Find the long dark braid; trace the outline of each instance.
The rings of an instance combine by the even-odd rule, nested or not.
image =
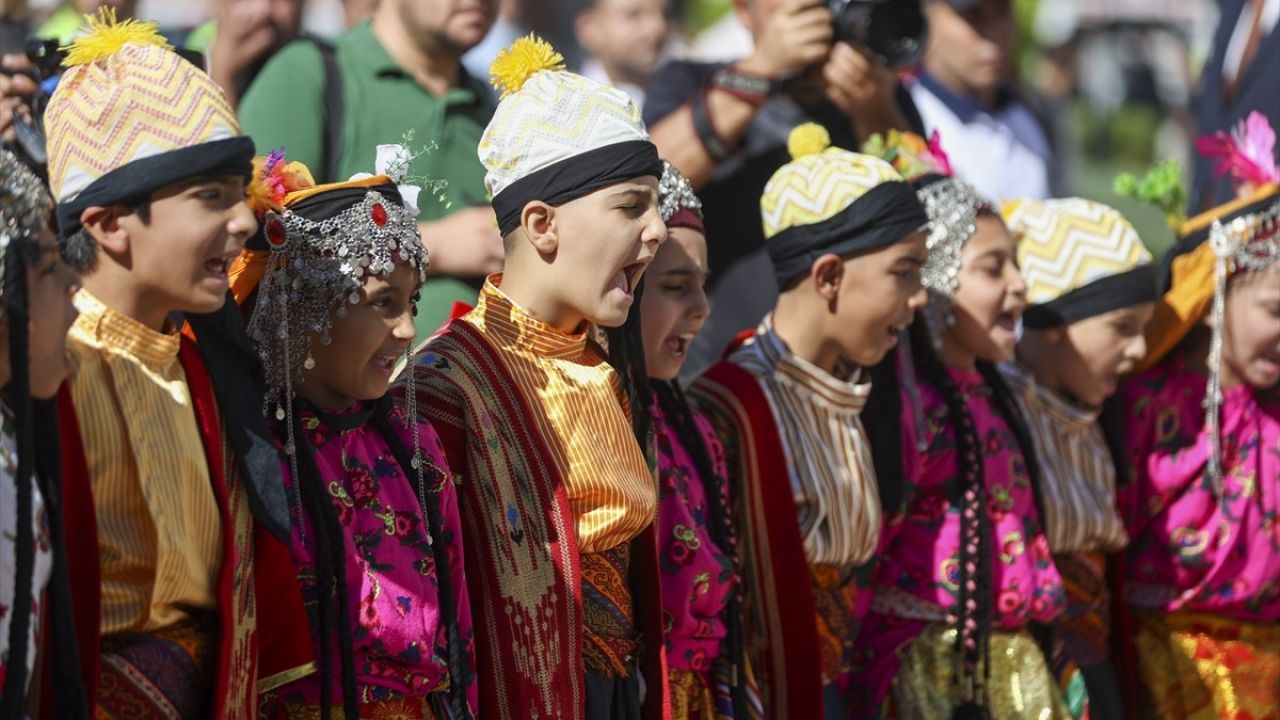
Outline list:
[[[1045,515],[1042,492],[1041,468],[1032,435],[1027,421],[1015,400],[1013,392],[996,366],[986,361],[978,361],[977,367],[991,391],[994,405],[1011,430],[1022,454],[1040,527],[1042,531]],[[1053,638],[1051,630],[1047,625],[1031,622],[1028,629],[1048,662],[1053,657]]]
[[[957,601],[958,631],[956,652],[960,660],[956,681],[962,684],[971,681],[974,685],[972,697],[955,708],[952,717],[956,720],[988,718],[990,713],[983,707],[982,689],[989,672],[989,640],[993,619],[993,593],[991,587],[991,536],[990,519],[986,504],[986,491],[980,439],[966,400],[935,352],[924,319],[918,318],[911,328],[913,357],[919,377],[939,390],[947,407],[948,424],[953,428],[960,481],[951,488],[951,502],[962,510],[960,544],[958,562],[959,577]],[[972,635],[966,638],[965,632],[969,621],[975,622]],[[971,520],[965,511],[976,510]],[[897,392],[896,386],[889,391]]]
[[[422,498],[422,510],[427,522],[436,574],[441,615],[446,623],[447,663],[450,676],[450,696],[449,700],[451,717],[459,720],[470,717],[466,703],[466,689],[473,680],[460,627],[458,623],[454,591],[454,580],[451,575],[448,552],[448,543],[444,541],[445,525],[439,501],[433,502],[428,498]],[[388,394],[375,405],[372,417],[373,425],[385,438],[406,479],[412,484],[417,472],[413,465],[411,454],[393,423],[390,412],[392,405]],[[418,432],[417,418],[406,418],[410,432]],[[452,482],[446,476],[443,482]]]
[[[324,490],[325,484],[315,462],[315,453],[302,422],[302,400],[295,398],[293,410],[294,433],[299,476],[294,479],[314,531],[313,554],[315,561],[318,605],[316,622],[318,663],[321,681],[320,693],[321,717],[325,720],[331,719],[331,695],[330,680],[332,676],[331,633],[337,632],[339,645],[343,711],[346,718],[359,718],[357,685],[355,675],[350,609],[346,591],[345,564],[345,545],[337,514]],[[337,597],[336,616],[334,605],[335,593]]]
[[[7,387],[6,399],[13,414],[17,461],[13,479],[16,489],[15,579],[13,605],[10,609],[8,676],[0,705],[0,718],[21,718],[25,710],[25,696],[35,553],[32,532],[33,527],[35,443],[34,410],[30,390],[30,374],[28,344],[29,313],[26,284],[26,259],[19,243],[13,242],[5,252],[4,300],[8,334],[11,377]]]
[[[1042,495],[1041,468],[1030,428],[1014,397],[1013,392],[996,366],[988,361],[977,361],[977,368],[981,373],[987,386],[992,389],[994,403],[998,411],[1013,433],[1023,456],[1030,484],[1033,490],[1033,498],[1042,526],[1045,512]]]
[[[618,375],[624,393],[628,401],[630,417],[634,435],[647,458],[651,456],[650,437],[652,422],[648,407],[652,392],[645,364],[640,314],[640,307],[645,285],[643,278],[634,291],[634,300],[626,321],[621,327],[604,329],[608,344],[608,361]]]
[[[78,720],[89,716],[91,712],[84,686],[73,611],[65,536],[62,495],[61,450],[56,400],[36,400],[34,406],[36,433],[36,475],[44,499],[52,547],[53,567],[47,591],[45,626],[41,634],[48,639],[42,646],[52,654],[51,662],[43,665],[51,670],[51,675],[42,679],[42,684],[56,689],[54,717]]]
[[[711,538],[722,551],[728,553],[732,559],[737,573],[741,576],[737,539],[732,520],[732,511],[727,493],[728,478],[716,473],[715,466],[686,396],[676,382],[658,382],[653,384],[653,390],[663,414],[671,425],[685,450],[689,453],[704,487],[704,494],[708,500],[708,528]],[[740,581],[731,593],[726,606],[727,644],[730,657],[740,680],[731,689],[735,711],[745,717],[748,704],[743,673],[745,666],[745,642],[742,618],[743,605],[742,586]]]
[[[967,489],[974,488],[977,508],[976,558],[968,552],[969,542],[961,542],[959,562],[960,577],[957,607],[963,611],[973,599],[972,617],[976,622],[975,644],[966,663],[970,669],[981,670],[983,683],[990,676],[990,635],[994,617],[991,561],[993,540],[989,514],[986,505],[980,442],[965,400],[933,349],[924,320],[918,318],[909,331],[916,371],[921,378],[939,390],[946,404],[948,422],[954,429],[956,448],[962,480],[952,491],[952,502],[963,508]],[[903,411],[899,391],[896,354],[891,354],[872,370],[873,388],[866,407],[870,421],[867,428],[877,472],[900,478],[902,472],[900,416]],[[993,405],[1009,426],[1023,454],[1038,510],[1043,513],[1039,467],[1030,432],[1014,401],[1012,393],[995,366],[987,361],[977,361],[976,366],[992,394]],[[955,718],[980,718],[989,716],[976,694],[974,703],[967,703],[955,709]],[[970,563],[975,567],[977,577],[972,577],[968,571]],[[873,418],[895,418],[888,422],[876,422]],[[974,582],[973,592],[968,591],[971,578]],[[961,611],[961,624],[967,614]]]

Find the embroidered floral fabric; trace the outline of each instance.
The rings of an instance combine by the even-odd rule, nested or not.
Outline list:
[[[915,427],[911,417],[902,417],[903,474],[907,484],[908,508],[903,518],[885,527],[871,614],[863,623],[857,645],[861,673],[854,688],[855,706],[878,707],[888,692],[904,650],[929,623],[949,624],[948,616],[958,597],[958,567],[961,509],[954,500],[955,486],[961,479],[954,430],[947,421],[946,405],[939,390],[922,381],[919,387],[925,422],[924,453],[917,456]],[[1063,612],[1066,601],[1062,580],[1055,568],[1040,520],[1025,460],[1013,432],[996,409],[980,373],[949,368],[952,380],[965,397],[978,436],[996,557],[992,559],[990,586],[995,594],[993,628],[1017,630],[1032,622],[1047,623]],[[904,389],[903,407],[911,406]]]
[[[708,492],[728,493],[723,479],[727,474],[724,451],[709,422],[699,414],[694,417],[710,455],[717,477],[700,478],[694,461],[656,403],[651,405],[659,463],[659,560],[662,573],[663,614],[669,666],[674,670],[708,673],[721,652],[721,645],[727,635],[727,626],[723,615],[737,579],[732,556],[716,544],[709,529]]]
[[[1251,387],[1241,386],[1224,391],[1221,411],[1223,478],[1221,498],[1215,492],[1205,473],[1210,445],[1203,406],[1206,384],[1204,375],[1189,370],[1183,360],[1175,357],[1127,383],[1121,390],[1130,414],[1127,424],[1131,482],[1120,491],[1119,502],[1133,542],[1129,545],[1126,599],[1133,606],[1154,610],[1201,612],[1256,623],[1280,621],[1280,448],[1280,400],[1265,400]]]
[[[327,481],[326,495],[336,510],[344,532],[347,590],[351,603],[355,666],[361,702],[428,696],[447,678],[446,620],[441,616],[432,543],[447,542],[460,628],[469,644],[472,640],[470,610],[464,588],[463,558],[457,499],[441,443],[432,427],[423,419],[417,425],[428,502],[438,502],[444,522],[444,534],[429,538],[426,518],[417,497],[416,478],[405,477],[385,438],[369,423],[349,422],[351,429],[335,430],[313,411],[301,411],[301,420],[321,477]],[[302,541],[297,523],[305,522],[306,537],[315,538],[313,523],[299,518],[295,506],[292,552],[305,604],[314,612],[317,593],[313,552]],[[284,702],[318,703],[321,679],[314,674],[280,688],[279,697]],[[392,410],[392,425],[403,433],[405,446],[411,447],[402,407]],[[287,491],[293,496],[294,482],[287,462],[281,465]],[[369,412],[359,405],[334,417],[341,418]],[[335,667],[331,686],[340,687],[339,670]]]

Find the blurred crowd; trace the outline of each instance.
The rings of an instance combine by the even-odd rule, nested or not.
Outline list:
[[[327,50],[370,21],[374,41],[409,78],[409,93],[442,99],[451,89],[469,88],[486,97],[467,111],[476,137],[495,98],[486,82],[488,65],[502,47],[531,30],[552,41],[584,75],[622,87],[643,107],[648,94],[655,97],[644,112],[665,154],[696,153],[699,145],[661,121],[688,100],[690,82],[706,81],[706,70],[743,57],[774,65],[802,89],[801,71],[822,56],[829,103],[801,101],[801,107],[836,107],[852,121],[840,124],[861,139],[890,127],[940,133],[960,170],[990,197],[1079,195],[1111,203],[1132,218],[1149,247],[1158,254],[1172,242],[1160,212],[1112,192],[1112,177],[1168,157],[1186,167],[1193,209],[1203,209],[1229,192],[1190,151],[1192,137],[1230,127],[1255,108],[1275,122],[1280,114],[1280,93],[1274,92],[1280,59],[1276,3],[1270,0],[1004,0],[926,3],[927,45],[889,59],[847,37],[828,55],[832,37],[819,2],[696,0],[434,0],[427,2],[360,0],[7,0],[0,5],[4,74],[0,76],[0,129],[7,143],[22,146],[28,125],[57,72],[57,49],[77,36],[84,15],[106,4],[122,16],[156,20],[169,40],[203,64],[237,104],[270,61],[291,43]],[[482,212],[467,212],[485,204],[477,163],[464,159],[449,191],[450,213],[425,211],[423,222],[448,222],[429,235],[435,273],[420,331],[444,320],[450,301],[472,296],[482,277],[500,265],[501,243]],[[780,147],[782,129],[801,116],[794,112],[763,112],[758,122],[776,126],[771,139],[722,168],[684,158],[677,162],[709,199],[709,213],[718,216],[719,191],[738,192],[741,177],[757,192],[778,160],[750,161]],[[715,252],[715,284],[749,286],[765,273],[758,228],[740,215],[715,223],[748,240]],[[299,153],[295,127],[283,125],[273,109],[290,107],[274,92],[241,111],[261,151],[290,134],[293,155]],[[321,151],[341,169],[343,132],[349,149],[391,126],[351,131],[354,121],[330,138],[322,121],[301,158],[323,166]],[[715,308],[743,307],[741,316],[719,311],[727,328],[759,314],[771,298],[753,293],[750,299],[714,293]],[[1007,166],[1030,174],[981,172],[989,147],[1011,147]],[[419,137],[445,145],[449,108],[433,122],[415,121]],[[703,345],[718,348],[728,337],[712,327]],[[317,83],[334,86],[333,77],[312,71]],[[709,351],[691,365],[691,373],[710,360]],[[834,2],[831,8],[853,7],[877,3]],[[300,64],[319,68],[312,52]]]

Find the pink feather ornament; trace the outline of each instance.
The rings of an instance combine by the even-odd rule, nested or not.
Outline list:
[[[1196,148],[1204,157],[1218,160],[1215,169],[1215,176],[1230,174],[1237,186],[1237,196],[1247,196],[1263,185],[1280,182],[1280,170],[1277,166],[1276,153],[1276,132],[1261,113],[1254,111],[1229,133],[1221,131],[1197,139]]]

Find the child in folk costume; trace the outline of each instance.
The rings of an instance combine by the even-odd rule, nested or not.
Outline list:
[[[640,308],[645,365],[654,396],[649,408],[652,417],[659,472],[659,559],[662,571],[663,614],[674,719],[682,720],[759,717],[758,699],[749,685],[744,655],[741,587],[737,567],[737,535],[733,519],[724,450],[709,421],[689,404],[676,380],[692,341],[710,312],[705,287],[708,271],[707,247],[700,202],[686,179],[667,162],[660,183],[660,206],[669,234],[646,274]]]
[[[77,520],[66,527],[83,671],[99,717],[138,717],[144,711],[183,717],[245,718],[256,715],[256,651],[251,539],[253,524],[287,542],[288,510],[261,414],[261,384],[239,313],[228,300],[227,266],[258,226],[244,199],[253,152],[221,90],[207,75],[172,51],[150,23],[118,22],[107,8],[69,49],[65,72],[46,109],[50,181],[57,205],[64,256],[85,276],[75,303],[80,312],[68,342],[77,368],[59,399],[66,513]],[[172,319],[179,314],[187,327],[180,334]]]
[[[919,276],[925,261],[925,212],[911,187],[885,161],[833,147],[822,127],[805,123],[792,131],[788,145],[794,159],[773,175],[760,202],[768,249],[782,293],[774,311],[695,386],[696,397],[720,429],[728,452],[732,493],[740,511],[741,553],[751,632],[749,652],[768,718],[850,718],[847,695],[857,625],[866,609],[866,593],[859,590],[859,570],[873,557],[880,539],[883,506],[896,513],[896,484],[884,484],[874,465],[861,419],[870,388],[863,370],[881,361],[925,299]]]
[[[1143,716],[1157,718],[1274,717],[1280,710],[1280,505],[1280,173],[1276,165],[1274,132],[1256,112],[1235,133],[1201,141],[1201,146],[1223,157],[1241,188],[1241,198],[1186,221],[1169,263],[1169,285],[1147,330],[1148,352],[1137,375],[1120,390],[1129,411],[1125,422],[1131,478],[1120,492],[1120,504],[1131,540],[1122,582],[1129,613]]]
[[[257,564],[262,655],[260,684],[262,715],[268,718],[327,717],[335,705],[348,717],[468,719],[475,713],[470,613],[462,563],[461,532],[453,483],[438,436],[412,405],[416,395],[408,393],[408,407],[394,405],[388,392],[397,363],[407,358],[414,337],[413,308],[429,262],[415,222],[417,187],[397,186],[410,157],[401,146],[381,146],[378,155],[378,175],[312,187],[306,170],[274,154],[261,163],[252,198],[265,210],[262,235],[252,245],[258,270],[237,273],[237,296],[255,295],[248,331],[258,346],[267,377],[266,397],[291,507],[292,541],[286,550],[267,534],[259,534]],[[278,567],[282,551],[293,561]]]
[[[1028,307],[1023,317],[1023,335],[1018,344],[1017,363],[1000,367],[1030,430],[1039,462],[1044,529],[1067,594],[1067,610],[1053,626],[1057,648],[1054,666],[1068,684],[1067,698],[1077,718],[1087,712],[1091,720],[1123,719],[1124,705],[1110,653],[1110,596],[1107,590],[1107,554],[1122,550],[1128,539],[1116,505],[1116,458],[1099,422],[1103,404],[1146,353],[1143,328],[1153,312],[1156,295],[1155,268],[1135,229],[1117,211],[1090,200],[1073,198],[1007,203],[1003,212],[1017,245],[1019,263],[1027,285]],[[1081,669],[1077,676],[1068,664]]]
[[[0,430],[0,719],[26,718],[29,709],[38,705],[27,695],[39,696],[31,681],[37,674],[61,694],[56,716],[80,719],[88,714],[79,673],[73,628],[66,622],[71,619],[70,598],[62,536],[57,452],[52,407],[49,402],[70,371],[65,337],[77,314],[71,299],[79,285],[77,277],[60,259],[56,237],[50,226],[54,205],[40,178],[8,151],[0,149],[0,375],[2,426]]]
[[[426,343],[414,363],[420,405],[438,430],[460,489],[468,571],[476,628],[481,715],[492,718],[657,718],[669,715],[655,536],[657,485],[646,454],[649,397],[640,391],[645,376],[630,361],[626,333],[610,339],[610,361],[591,338],[592,327],[618,328],[628,321],[639,280],[668,232],[658,211],[659,160],[633,101],[625,93],[563,70],[562,59],[549,45],[533,37],[521,39],[499,55],[490,72],[504,96],[478,147],[506,248],[505,272],[488,278],[476,307]]]
[[[905,511],[886,523],[875,579],[872,609],[858,637],[859,673],[855,682],[855,711],[861,715],[912,718],[1069,718],[1031,627],[1057,618],[1066,601],[1040,520],[1037,467],[1031,437],[995,364],[1013,359],[1018,324],[1026,304],[1026,285],[1018,271],[1014,243],[996,210],[961,180],[929,173],[914,181],[930,219],[929,260],[923,275],[930,303],[911,328],[909,342],[876,369],[867,412],[877,471],[902,480],[907,498]]]

